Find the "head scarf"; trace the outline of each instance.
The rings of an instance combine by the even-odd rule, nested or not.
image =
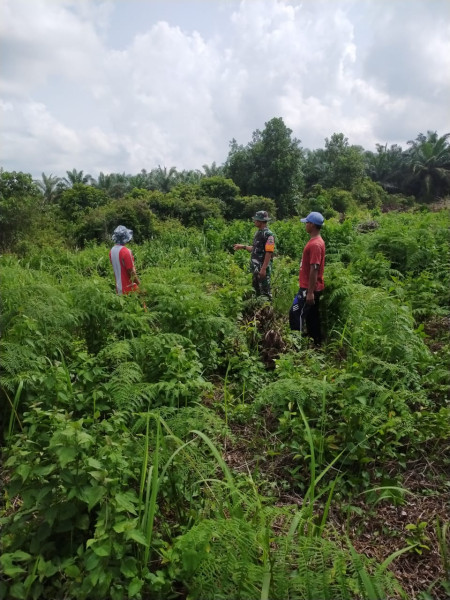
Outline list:
[[[117,244],[124,245],[132,239],[133,235],[133,231],[129,229],[122,225],[119,225],[114,231],[112,235],[112,240]]]

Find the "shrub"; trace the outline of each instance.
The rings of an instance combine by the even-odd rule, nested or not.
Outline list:
[[[79,183],[75,183],[72,188],[64,190],[61,195],[60,202],[61,209],[66,219],[70,221],[76,221],[91,210],[108,203],[109,199],[105,192],[91,186],[86,185]]]
[[[228,218],[238,218],[234,211],[239,193],[239,187],[230,179],[218,176],[202,178],[199,184],[201,194],[206,198],[212,198],[220,200],[223,207],[224,216]]]
[[[380,184],[373,182],[370,178],[366,177],[355,183],[352,188],[352,194],[357,203],[366,205],[370,209],[375,209],[380,208],[387,198],[387,194]]]
[[[41,210],[42,198],[40,193],[33,181],[31,175],[19,172],[7,172],[2,169],[0,171],[0,248],[7,249],[11,247],[16,241],[29,232],[32,226],[36,215]]]
[[[237,211],[237,215],[233,218],[248,219],[252,220],[257,211],[262,210],[267,211],[273,221],[276,217],[276,205],[273,199],[252,195],[254,196],[247,196],[239,197],[237,201],[238,205]]]
[[[346,214],[350,212],[354,212],[356,209],[356,205],[355,200],[353,196],[350,192],[343,190],[335,188],[331,188],[328,192],[332,209],[340,213]]]
[[[111,234],[115,227],[120,224],[125,226],[133,231],[133,239],[136,243],[140,243],[149,238],[154,234],[154,225],[155,217],[144,198],[136,198],[131,195],[121,199],[111,201],[106,205],[93,210],[83,217],[76,229],[76,238],[78,243],[82,245],[87,241],[91,241],[106,242],[111,243]]]

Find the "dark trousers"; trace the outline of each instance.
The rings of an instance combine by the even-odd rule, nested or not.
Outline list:
[[[259,278],[259,271],[253,273],[252,278],[252,284],[256,294],[256,296],[264,296],[271,300],[272,300],[271,285],[271,274],[268,268],[266,272],[266,277],[262,279]]]
[[[303,331],[306,323],[307,334],[312,337],[316,345],[320,345],[322,340],[319,306],[321,291],[314,293],[314,304],[306,304],[306,296],[307,290],[304,288],[300,288],[289,314],[290,326],[292,330],[296,330]]]

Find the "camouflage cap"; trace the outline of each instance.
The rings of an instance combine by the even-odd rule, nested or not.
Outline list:
[[[264,211],[260,210],[262,211],[257,211],[255,215],[252,220],[255,221],[257,221],[266,222],[270,220],[270,218],[267,212],[268,211]]]

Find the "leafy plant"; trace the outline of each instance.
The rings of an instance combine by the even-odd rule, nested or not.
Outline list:
[[[416,524],[409,523],[404,527],[408,533],[406,540],[407,544],[412,547],[413,551],[420,555],[425,551],[429,551],[430,549],[429,543],[430,539],[425,530],[428,524],[427,522],[418,520]]]

